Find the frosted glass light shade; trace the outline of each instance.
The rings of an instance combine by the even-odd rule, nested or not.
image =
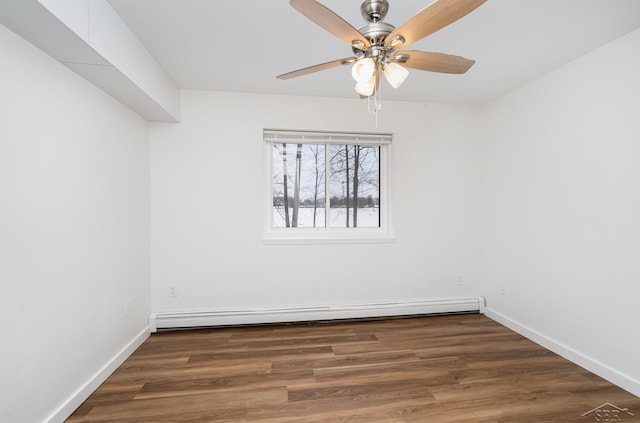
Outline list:
[[[352,75],[355,81],[359,83],[365,82],[372,78],[375,72],[375,62],[370,58],[364,58],[355,62],[352,68]]]
[[[376,78],[372,76],[370,79],[362,82],[358,82],[355,87],[355,91],[359,94],[363,96],[370,96],[373,94],[375,86],[375,80]]]
[[[389,83],[394,89],[397,88],[405,81],[409,74],[409,71],[403,67],[397,64],[392,62],[387,64],[384,69],[384,74],[386,78]]]

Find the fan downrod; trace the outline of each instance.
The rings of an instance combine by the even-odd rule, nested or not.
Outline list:
[[[369,22],[373,23],[381,21],[385,18],[388,11],[389,5],[387,0],[365,0],[361,6],[361,13],[364,19]]]

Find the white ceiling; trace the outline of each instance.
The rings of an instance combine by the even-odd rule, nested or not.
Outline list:
[[[109,0],[110,3],[180,88],[282,94],[356,98],[349,67],[341,67],[289,80],[278,80],[274,76],[293,70],[353,55],[350,47],[297,12],[284,0],[257,0],[249,1],[227,0]],[[476,60],[476,64],[464,75],[445,75],[412,70],[406,82],[396,91],[383,82],[382,93],[384,99],[408,101],[483,104],[616,38],[640,27],[640,0],[489,0],[484,5],[455,23],[414,44],[410,48],[458,55]],[[386,22],[398,26],[428,4],[430,0],[389,0],[390,8]],[[358,29],[366,24],[360,14],[360,0],[319,0]]]

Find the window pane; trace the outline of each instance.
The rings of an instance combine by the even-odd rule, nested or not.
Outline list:
[[[330,218],[329,227],[380,227],[379,203],[380,199],[380,146],[344,145],[331,145],[329,149],[330,159]]]
[[[273,196],[272,227],[325,227],[325,145],[309,144],[273,143],[272,151],[273,186],[272,190]]]

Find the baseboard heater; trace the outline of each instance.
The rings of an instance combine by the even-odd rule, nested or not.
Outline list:
[[[224,326],[317,321],[421,315],[455,313],[471,313],[475,312],[483,314],[485,309],[485,301],[483,297],[474,298],[433,300],[410,302],[378,303],[345,305],[243,310],[209,311],[175,312],[165,312],[151,313],[149,320],[151,331],[155,333],[159,329]]]

